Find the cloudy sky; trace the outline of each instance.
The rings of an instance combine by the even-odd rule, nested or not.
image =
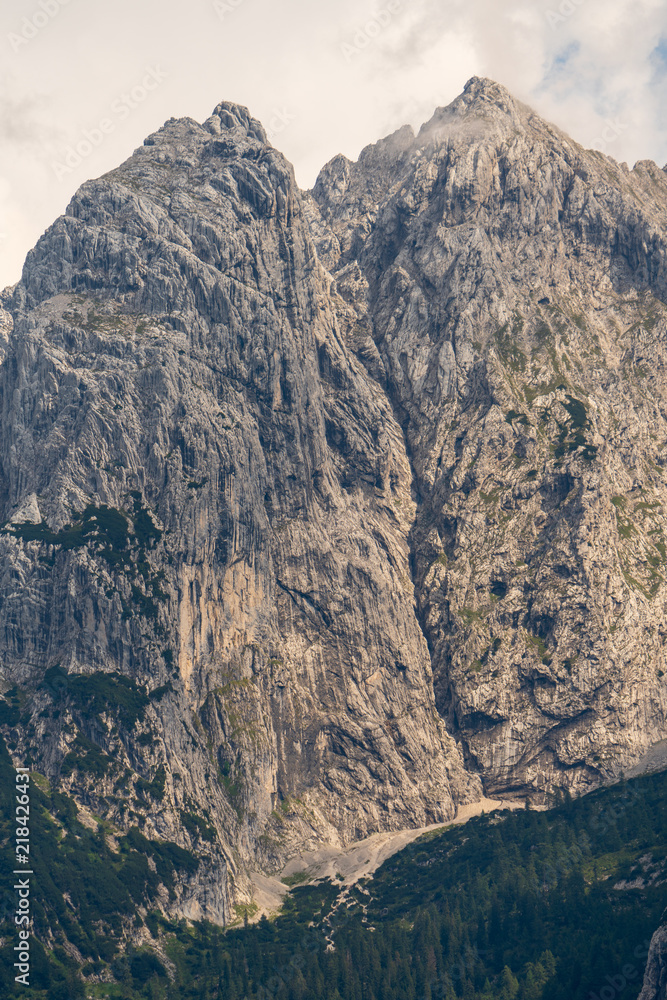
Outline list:
[[[424,0],[340,0],[325,5],[296,0],[104,0],[4,0],[0,20],[0,288],[17,281],[26,252],[67,204],[79,184],[116,166],[169,117],[190,116],[202,122],[222,99],[242,102],[270,129],[273,143],[293,161],[300,185],[311,186],[320,167],[338,151],[355,158],[363,146],[407,122],[416,127],[456,96],[473,74],[493,77],[585,145],[594,146],[631,165],[639,158],[667,162],[667,6],[663,0]]]

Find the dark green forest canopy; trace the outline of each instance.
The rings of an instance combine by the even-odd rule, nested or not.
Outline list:
[[[33,996],[42,1000],[82,996],[305,1000],[492,1000],[587,1000],[613,982],[616,998],[634,1000],[640,991],[648,942],[666,907],[667,829],[667,774],[656,774],[601,790],[576,801],[564,799],[550,810],[494,814],[421,837],[348,892],[332,881],[293,887],[278,918],[227,931],[207,924],[170,923],[155,907],[159,882],[172,891],[176,876],[195,870],[198,860],[174,844],[150,842],[136,827],[120,840],[119,851],[112,850],[102,825],[96,833],[79,823],[75,805],[65,794],[41,792],[34,783],[32,819],[35,929],[41,942],[33,944]],[[11,870],[11,807],[15,775],[3,743],[0,760],[5,870]],[[4,997],[16,997],[11,966],[15,930],[4,922],[0,989]],[[140,948],[127,947],[128,930],[146,924],[154,944]],[[67,942],[74,944],[84,958],[83,967],[68,956]]]

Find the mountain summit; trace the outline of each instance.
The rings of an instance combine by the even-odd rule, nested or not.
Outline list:
[[[408,126],[363,150],[356,164],[339,155],[324,167],[311,193],[298,190],[291,167],[245,108],[223,101],[205,123],[171,119],[119,168],[85,185],[28,256],[20,283],[3,301],[6,354],[0,369],[1,647],[5,728],[11,750],[118,832],[140,827],[146,841],[172,842],[200,858],[160,899],[162,911],[226,922],[234,901],[250,901],[252,871],[280,871],[288,859],[323,842],[344,845],[371,833],[445,821],[484,792],[543,799],[556,789],[583,792],[637,764],[664,732],[667,706],[665,671],[667,398],[666,175],[652,162],[628,167],[577,145],[490,80],[471,79],[463,94],[414,134]]]

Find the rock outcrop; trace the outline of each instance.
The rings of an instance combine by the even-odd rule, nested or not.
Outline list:
[[[0,364],[6,353],[7,347],[13,324],[11,313],[4,307],[11,295],[12,289],[6,289],[4,293],[0,293]]]
[[[647,965],[644,977],[642,989],[638,1000],[667,1000],[667,926],[662,926],[655,933],[651,941]]]

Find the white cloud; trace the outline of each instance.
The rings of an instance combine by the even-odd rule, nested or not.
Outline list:
[[[202,121],[220,99],[239,100],[263,121],[283,121],[273,140],[295,164],[300,184],[311,185],[320,166],[339,150],[355,158],[361,147],[407,122],[416,126],[453,98],[472,74],[492,76],[587,146],[603,134],[607,118],[621,124],[606,151],[619,159],[654,158],[661,164],[667,159],[665,65],[655,50],[667,31],[667,9],[661,0],[379,0],[341,0],[335,5],[308,4],[301,0],[220,0],[217,12],[212,0],[145,0],[140,4],[119,0],[111,6],[75,0],[27,0],[18,8],[5,4],[0,14],[0,52],[5,78],[0,81],[0,234],[0,287],[17,279],[25,252],[60,212],[80,183],[115,166],[169,117],[187,115]],[[58,179],[52,167],[53,157],[97,125],[120,94],[136,85],[147,68],[158,63],[168,78],[132,110],[79,165]],[[16,38],[27,31],[24,17],[42,26],[17,47]],[[46,3],[51,15],[35,17]]]

